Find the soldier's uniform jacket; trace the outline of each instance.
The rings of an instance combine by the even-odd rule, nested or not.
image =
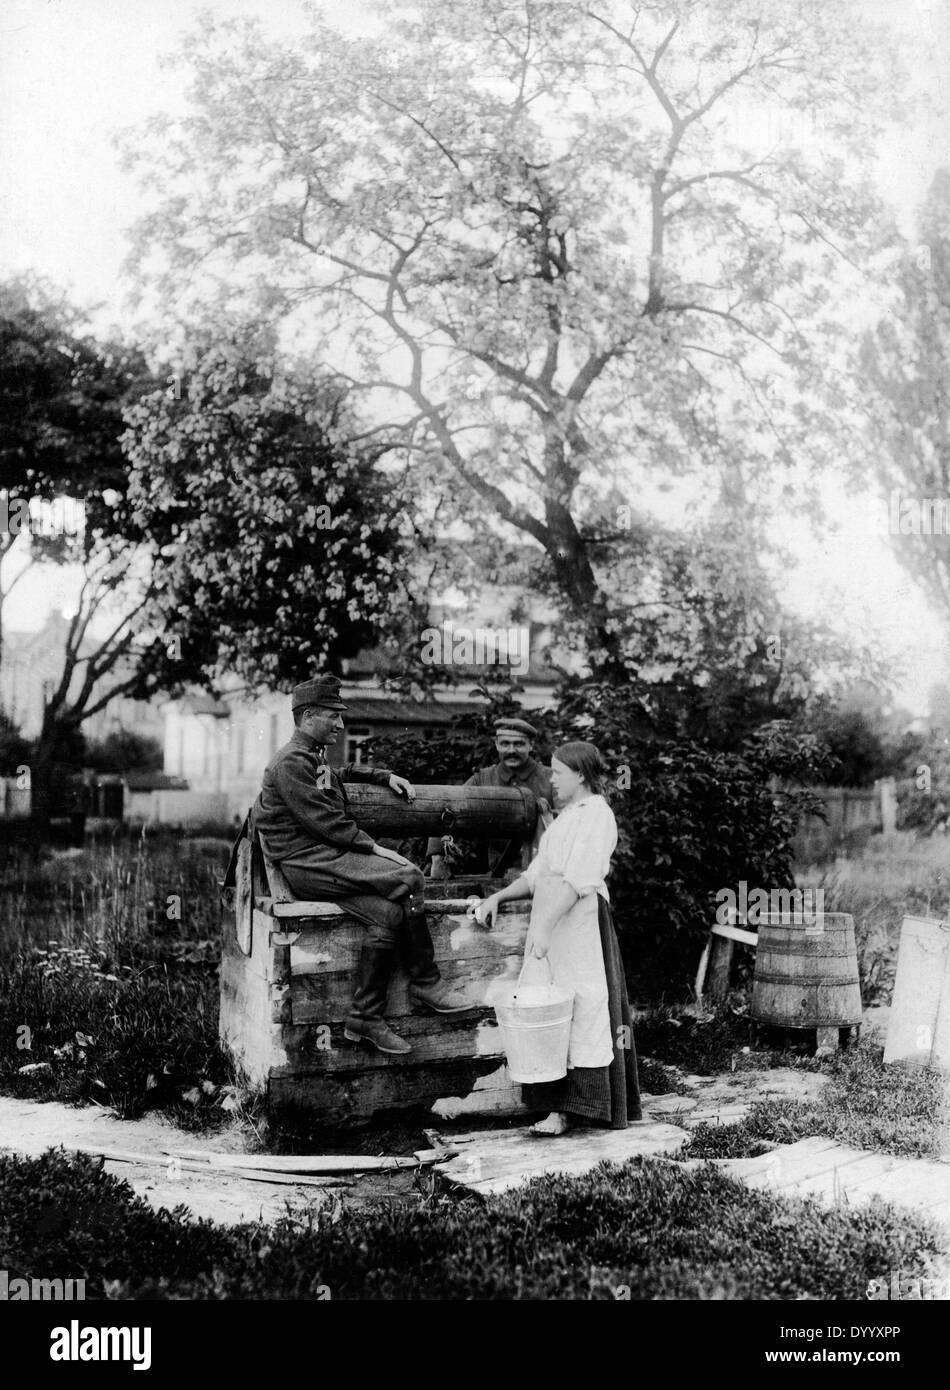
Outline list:
[[[335,770],[327,763],[324,748],[305,732],[297,729],[288,743],[278,750],[264,771],[261,792],[251,811],[252,828],[261,833],[268,853],[277,863],[292,857],[299,861],[303,854],[313,867],[338,861],[342,852],[371,855],[375,841],[357,825],[351,813],[344,785],[346,781],[388,785],[392,773],[389,769],[368,767],[352,763]]]
[[[489,787],[523,787],[532,792],[535,797],[545,799],[553,805],[553,795],[550,770],[531,758],[525,767],[512,772],[502,762],[477,770],[463,785]]]

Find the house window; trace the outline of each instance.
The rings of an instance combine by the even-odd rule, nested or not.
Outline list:
[[[364,761],[364,751],[359,745],[370,736],[372,730],[367,726],[353,726],[347,731],[345,761],[355,763],[360,763]]]
[[[241,776],[245,770],[245,737],[246,731],[245,726],[242,724],[235,727],[236,773]]]
[[[276,753],[278,749],[279,729],[279,717],[277,713],[272,713],[270,717],[270,754],[272,755]]]

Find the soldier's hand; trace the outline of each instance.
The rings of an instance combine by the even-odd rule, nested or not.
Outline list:
[[[414,802],[416,795],[414,787],[409,781],[394,774],[390,777],[388,785],[396,794],[405,797],[410,804]]]

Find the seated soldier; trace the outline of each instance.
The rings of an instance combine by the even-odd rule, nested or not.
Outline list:
[[[336,771],[328,765],[325,748],[335,743],[344,728],[339,678],[323,676],[294,688],[291,699],[296,730],[290,741],[274,755],[264,771],[262,791],[250,815],[270,859],[278,863],[294,894],[302,900],[334,900],[367,927],[361,953],[358,986],[343,1032],[350,1041],[366,1040],[383,1053],[408,1054],[412,1047],[387,1026],[384,1016],[388,987],[399,951],[404,956],[410,979],[410,998],[437,1013],[454,1014],[473,1007],[441,980],[424,914],[422,873],[401,855],[378,844],[358,826],[350,813],[344,781],[368,781],[388,787],[411,802],[416,794],[410,783],[386,769],[349,764]]]
[[[533,758],[533,744],[538,737],[536,729],[526,721],[519,718],[505,717],[495,721],[495,744],[498,755],[497,763],[477,771],[462,785],[482,787],[523,787],[540,800],[553,804],[553,796],[550,769],[543,766]],[[488,863],[475,863],[472,872],[488,872],[496,876],[509,866],[509,844],[505,841],[492,841],[487,845]],[[428,843],[426,853],[431,856],[431,878],[449,877],[443,841],[434,836]],[[448,848],[461,858],[459,848],[450,842]]]

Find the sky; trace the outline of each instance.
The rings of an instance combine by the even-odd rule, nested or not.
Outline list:
[[[205,8],[219,17],[259,15],[271,33],[292,35],[303,22],[298,0],[63,0],[0,0],[0,275],[31,269],[60,285],[79,303],[99,306],[95,321],[101,328],[132,323],[121,275],[128,228],[143,205],[131,177],[120,170],[112,133],[155,114],[184,108],[181,78],[160,65],[160,57]],[[830,479],[824,500],[843,520],[838,536],[823,539],[807,519],[789,520],[781,537],[801,562],[788,578],[788,600],[807,616],[837,615],[845,627],[875,635],[898,671],[897,696],[916,713],[925,713],[929,686],[950,677],[950,638],[878,539],[867,534],[865,500],[841,495]],[[887,21],[910,46],[922,109],[911,125],[893,129],[881,151],[879,183],[910,235],[916,210],[939,163],[950,163],[950,0],[860,0],[862,14]],[[29,576],[13,591],[4,619],[15,629],[40,626],[51,604],[69,605],[75,578],[69,574]],[[350,31],[373,25],[372,0],[326,0],[322,7],[331,21]]]

